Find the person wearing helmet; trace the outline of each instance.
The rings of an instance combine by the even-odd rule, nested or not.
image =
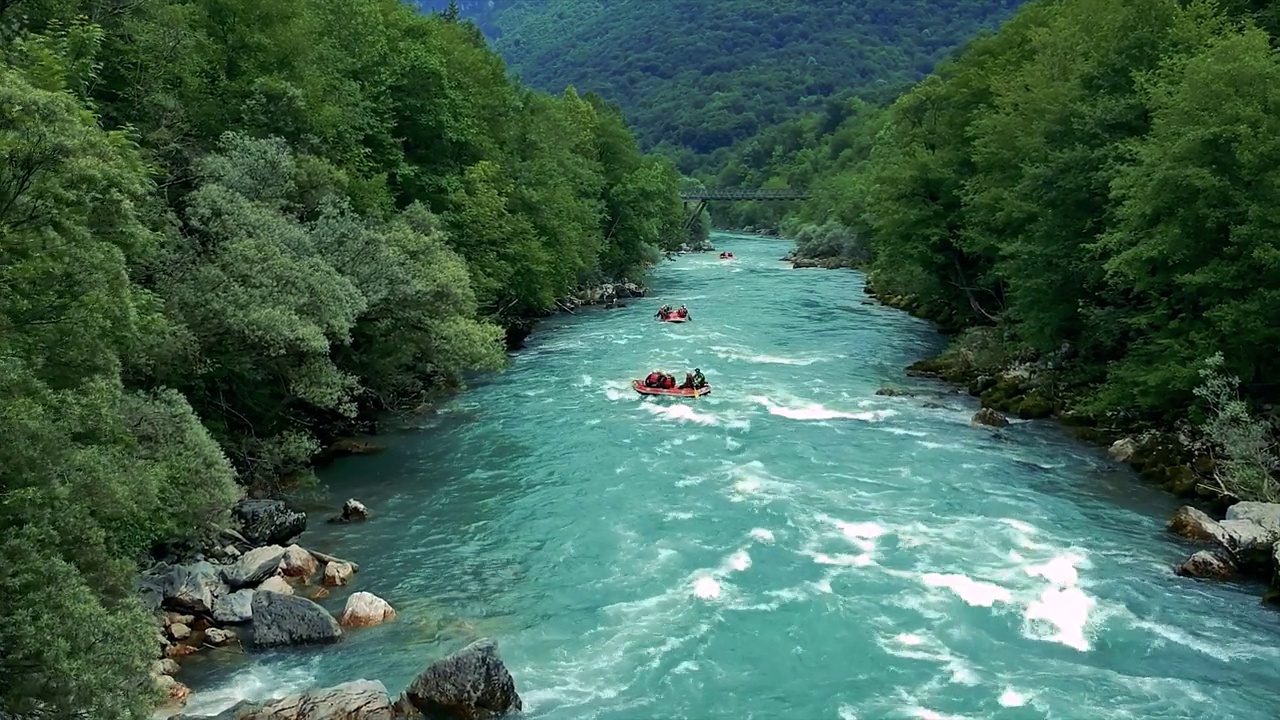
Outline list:
[[[696,367],[692,375],[692,387],[695,389],[700,389],[706,387],[707,383],[705,377],[699,368]]]

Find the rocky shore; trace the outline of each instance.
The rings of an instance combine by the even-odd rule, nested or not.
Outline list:
[[[139,595],[143,607],[155,617],[157,658],[153,666],[153,680],[168,698],[156,715],[181,720],[196,720],[197,716],[179,714],[191,691],[177,679],[183,661],[206,648],[237,648],[246,652],[288,647],[321,646],[341,642],[347,633],[397,619],[396,609],[372,592],[351,591],[336,616],[318,602],[352,588],[359,565],[294,543],[307,528],[308,516],[278,500],[246,499],[233,508],[234,527],[221,529],[217,543],[157,562],[140,576]],[[498,655],[495,641],[484,638],[431,665],[395,700],[381,683],[360,678],[338,686],[256,702],[244,701],[212,717],[216,720],[426,720],[430,718],[487,719],[522,709],[514,682]],[[372,516],[367,506],[350,498],[330,523],[364,522]]]
[[[810,258],[799,257],[794,251],[782,257],[781,261],[792,263],[793,269],[813,268],[832,269],[859,269],[859,264],[852,259],[840,257]]]
[[[1168,524],[1171,533],[1206,546],[1173,570],[1180,576],[1221,580],[1258,580],[1270,584],[1265,600],[1280,601],[1280,504],[1238,501],[1223,494],[1214,480],[1215,460],[1189,427],[1167,429],[1134,427],[1101,423],[1095,419],[1073,412],[1057,390],[1054,374],[1075,356],[1070,345],[1065,345],[1045,357],[1021,359],[995,366],[985,362],[973,348],[953,346],[935,358],[919,361],[906,368],[909,376],[938,378],[967,390],[969,394],[979,398],[982,407],[973,418],[974,423],[1001,428],[1009,423],[1005,413],[1024,419],[1055,419],[1077,438],[1106,448],[1111,460],[1128,464],[1146,479],[1178,497],[1187,498],[1196,504],[1180,507]],[[909,298],[880,294],[868,283],[865,291],[883,304],[938,323],[945,332],[959,329],[959,319],[936,313]],[[891,388],[881,394],[897,394]]]
[[[522,701],[516,690],[513,678],[499,657],[496,643],[488,639],[475,642],[450,656],[431,664],[394,700],[381,682],[361,679],[328,688],[313,689],[302,693],[256,702],[244,701],[214,716],[175,716],[172,720],[430,720],[438,718],[462,720],[487,720],[522,710]]]

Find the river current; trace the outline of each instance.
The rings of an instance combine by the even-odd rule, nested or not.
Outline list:
[[[688,255],[655,271],[652,295],[618,310],[590,310],[545,321],[505,372],[486,377],[434,414],[381,438],[383,454],[343,459],[322,476],[337,501],[356,496],[377,514],[368,523],[329,527],[318,513],[300,543],[356,561],[362,566],[350,589],[371,591],[395,605],[400,617],[384,626],[350,631],[337,647],[200,660],[181,678],[195,688],[187,713],[215,713],[235,701],[361,678],[380,679],[395,695],[426,665],[478,637],[495,637],[531,720],[997,718],[1275,718],[1280,712],[1280,618],[1259,606],[1257,589],[1176,579],[1170,567],[1189,551],[1162,531],[1176,503],[1094,449],[1068,440],[1052,422],[1017,422],[999,432],[969,425],[977,403],[939,383],[905,378],[902,368],[944,344],[929,324],[865,300],[860,273],[794,269],[777,259],[792,247],[786,242],[717,234],[715,242],[738,256]],[[682,375],[696,366],[706,374],[713,394],[695,400],[641,399],[628,383],[657,367]],[[692,323],[658,323],[651,316],[662,302],[689,305]],[[885,384],[914,391],[915,396],[876,396]],[[322,601],[337,614],[343,593]]]

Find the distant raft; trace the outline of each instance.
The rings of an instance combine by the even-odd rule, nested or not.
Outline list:
[[[636,392],[642,395],[679,397],[696,397],[710,394],[712,386],[708,385],[696,389],[686,388],[676,388],[670,389],[649,387],[645,386],[642,380],[633,380],[632,385]]]

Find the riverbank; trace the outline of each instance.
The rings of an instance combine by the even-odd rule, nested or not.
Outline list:
[[[1263,598],[1266,602],[1280,603],[1280,504],[1241,501],[1226,494],[1214,475],[1216,460],[1193,426],[1165,427],[1119,422],[1105,423],[1074,408],[1072,403],[1088,389],[1072,382],[1074,353],[1068,344],[1043,357],[1012,356],[1002,349],[996,327],[966,328],[960,317],[940,312],[911,297],[878,292],[868,277],[863,291],[883,304],[937,324],[943,332],[952,335],[952,342],[939,355],[912,363],[906,370],[909,376],[941,379],[978,398],[984,411],[979,421],[996,427],[1007,423],[1001,412],[1026,420],[1055,419],[1072,437],[1105,449],[1111,460],[1127,464],[1147,481],[1193,504],[1182,507],[1168,522],[1170,533],[1207,547],[1173,569],[1180,576],[1217,580],[1257,580],[1270,585]]]

